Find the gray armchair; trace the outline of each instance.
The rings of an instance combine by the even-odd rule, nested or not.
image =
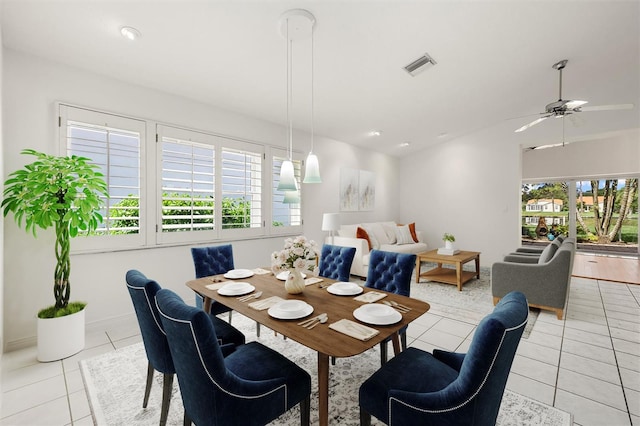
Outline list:
[[[566,240],[549,259],[547,255],[554,249],[550,248],[548,252],[542,254],[536,263],[528,263],[511,261],[497,262],[492,265],[491,283],[493,300],[494,304],[511,291],[519,291],[525,294],[530,307],[554,311],[559,319],[563,318],[566,302],[568,298],[569,288],[575,250],[575,243]]]

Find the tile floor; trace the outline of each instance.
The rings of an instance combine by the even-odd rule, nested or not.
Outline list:
[[[576,425],[640,425],[640,286],[573,278],[566,320],[558,321],[554,314],[542,312],[539,316],[529,338],[521,341],[507,385],[509,389],[572,413]],[[89,425],[93,424],[77,361],[141,341],[136,323],[134,319],[113,324],[105,330],[87,330],[86,350],[70,358],[53,363],[38,363],[35,358],[35,347],[3,354],[1,379],[2,399],[0,425]],[[434,310],[414,322],[408,329],[409,344],[430,351],[436,347],[464,352],[468,346],[478,319],[443,316]]]

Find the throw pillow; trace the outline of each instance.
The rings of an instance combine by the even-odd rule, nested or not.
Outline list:
[[[370,251],[371,249],[371,242],[369,238],[368,234],[363,228],[359,227],[358,227],[356,231],[356,238],[361,238],[366,240],[369,248]]]
[[[406,244],[410,244],[414,243],[410,230],[408,225],[404,225],[402,226],[398,226],[396,230],[396,234],[397,244],[399,245]]]
[[[374,227],[373,228],[371,224],[362,224],[362,228],[367,232],[369,240],[370,245],[370,249],[379,249],[380,245],[380,244],[377,238]]]
[[[387,236],[387,238],[389,242],[389,244],[396,244],[397,239],[396,237],[396,233],[395,231],[397,227],[397,225],[393,224],[382,224],[383,228]]]
[[[409,230],[411,234],[413,241],[417,243],[418,242],[419,242],[416,232],[415,227],[415,223],[410,223],[409,225],[408,223]]]
[[[372,223],[370,224],[362,224],[365,228],[370,236],[370,238],[373,233],[373,238],[377,243],[377,247],[373,240],[372,244],[377,250],[381,246],[387,244],[391,244],[383,227],[382,223]]]

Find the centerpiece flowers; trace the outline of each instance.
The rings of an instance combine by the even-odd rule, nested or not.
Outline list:
[[[294,238],[286,238],[283,250],[273,252],[271,258],[271,264],[272,271],[275,275],[283,271],[289,271],[285,284],[285,289],[292,294],[297,294],[302,292],[305,286],[301,271],[306,271],[318,276],[318,268],[315,262],[319,255],[319,251],[317,243],[313,240],[309,240],[304,236],[299,236]]]

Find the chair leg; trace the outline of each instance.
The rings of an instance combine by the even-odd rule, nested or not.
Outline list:
[[[257,337],[260,337],[260,323],[256,322],[256,331]]]
[[[232,318],[232,312],[234,311],[229,311],[229,321],[228,319],[229,324],[231,324]]]
[[[165,426],[167,421],[172,392],[174,374],[163,374],[163,391],[161,412],[160,421],[160,426]]]
[[[331,357],[331,363],[332,365],[336,365],[336,357]]]
[[[381,361],[381,365],[384,365],[387,361],[387,343],[388,342],[384,341],[380,343],[380,349]]]
[[[403,351],[406,350],[407,346],[407,339],[406,332],[400,334],[400,339],[401,347]]]
[[[370,426],[371,424],[371,415],[367,412],[361,407],[360,408],[360,426]]]
[[[185,410],[183,420],[183,426],[191,426],[192,424],[192,422]]]
[[[300,418],[301,426],[309,426],[310,424],[310,397],[309,395],[299,403],[300,407]]]
[[[150,362],[148,362],[148,367],[146,384],[143,402],[143,408],[147,407],[150,394],[151,386],[153,381],[154,369]]]

